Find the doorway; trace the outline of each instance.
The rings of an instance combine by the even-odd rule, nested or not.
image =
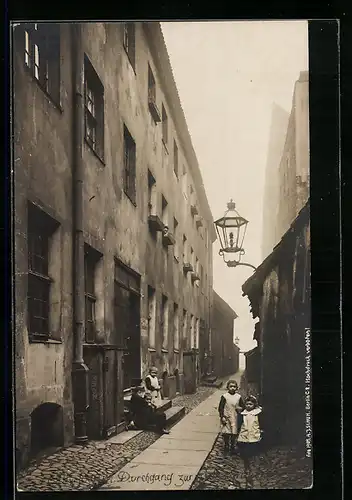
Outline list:
[[[53,448],[64,446],[63,414],[63,407],[55,403],[43,403],[34,409],[31,415],[31,456],[35,457],[40,453]]]
[[[116,344],[123,348],[123,363],[122,367],[123,373],[123,389],[127,389],[134,385],[136,380],[140,379],[141,373],[140,338],[140,277],[130,269],[119,262],[116,262],[115,269],[115,326]]]

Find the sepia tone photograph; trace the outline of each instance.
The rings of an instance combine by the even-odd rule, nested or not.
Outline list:
[[[11,25],[12,78],[14,277],[13,311],[15,335],[13,359],[15,487],[20,492],[83,491],[308,489],[313,487],[311,384],[311,309],[308,22],[304,20],[271,21],[89,22],[16,22]]]

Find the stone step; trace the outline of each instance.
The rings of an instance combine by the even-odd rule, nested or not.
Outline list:
[[[170,408],[172,407],[172,401],[168,399],[163,399],[157,409],[157,413],[160,413],[165,412]],[[129,410],[130,401],[131,399],[131,395],[128,395],[124,397],[124,404],[127,411]]]
[[[166,419],[166,425],[169,427],[179,421],[185,414],[185,407],[181,406],[173,406],[171,407],[165,411]]]

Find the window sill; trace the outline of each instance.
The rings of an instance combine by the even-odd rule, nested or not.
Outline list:
[[[148,351],[150,352],[154,352],[152,353],[156,352],[156,349],[152,347],[148,347]]]
[[[30,69],[25,64],[25,70],[30,77],[33,82],[39,87],[46,97],[50,102],[61,114],[63,113],[63,109],[60,104],[58,104],[54,98],[50,95],[40,82],[32,73]],[[61,84],[60,87],[61,89]]]
[[[174,353],[179,354],[180,350],[175,348],[174,349]]]
[[[179,259],[180,261],[179,257],[178,257],[174,255],[174,260],[178,263],[179,263]]]
[[[161,351],[163,353],[168,353],[169,352],[168,349],[162,348]]]
[[[85,136],[85,143],[86,143],[88,147],[91,151],[101,163],[104,167],[106,165],[104,161],[101,157],[91,145]]]
[[[130,201],[134,207],[138,207],[137,206],[136,200],[135,202],[131,197],[126,191],[125,189],[124,192],[126,196]]]
[[[37,339],[35,338],[31,339],[30,337],[29,342],[31,344],[61,344],[63,343],[62,340],[50,339],[50,338],[46,340],[42,339]]]

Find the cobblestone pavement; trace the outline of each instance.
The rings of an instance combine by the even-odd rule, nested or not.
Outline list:
[[[173,406],[185,406],[185,415],[191,411],[196,407],[203,401],[213,394],[213,393],[217,391],[218,389],[214,387],[199,387],[196,394],[189,394],[180,396],[176,396],[172,401]]]
[[[31,463],[29,467],[17,474],[17,486],[20,491],[57,491],[90,490],[98,487],[107,481],[109,477],[121,469],[130,461],[159,438],[158,434],[148,431],[140,434],[124,444],[115,444],[104,441],[93,441],[84,446],[73,445],[67,448],[62,449],[36,462]],[[186,414],[217,390],[207,387],[199,387],[197,393],[188,395],[178,396],[173,400],[173,405],[185,406]]]
[[[250,463],[249,469],[245,469],[243,460],[238,455],[227,457],[223,457],[223,443],[220,435],[216,441],[212,450],[205,461],[195,480],[192,485],[191,489],[198,490],[247,489],[298,489],[309,488],[312,482],[311,477],[311,464],[310,460],[299,456],[295,450],[282,447],[274,448],[260,454],[252,459]]]

